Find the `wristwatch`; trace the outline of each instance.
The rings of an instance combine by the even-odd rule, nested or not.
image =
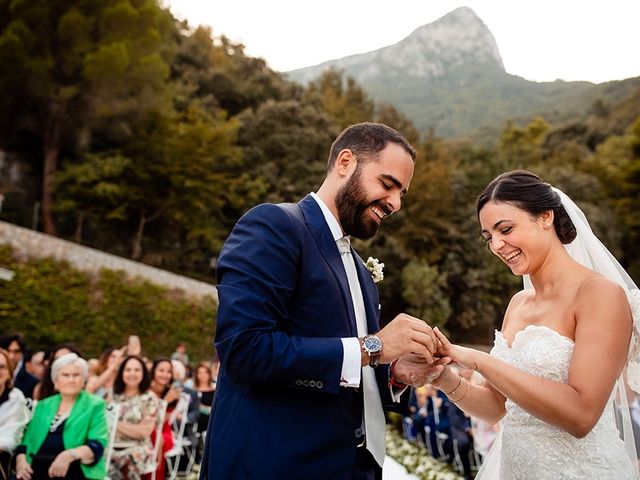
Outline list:
[[[379,365],[381,352],[383,347],[382,341],[375,335],[366,335],[362,341],[362,350],[369,355],[369,366],[375,368]]]

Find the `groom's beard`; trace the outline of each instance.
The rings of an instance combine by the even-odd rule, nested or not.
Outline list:
[[[378,232],[379,224],[371,218],[367,209],[378,202],[368,202],[361,181],[362,174],[360,164],[359,166],[343,187],[339,191],[336,197],[336,206],[338,213],[340,223],[346,234],[362,239],[370,239]],[[381,210],[386,212],[387,208],[377,205]]]

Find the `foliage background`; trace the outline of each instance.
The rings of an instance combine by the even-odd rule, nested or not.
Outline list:
[[[211,359],[213,355],[212,343],[214,332],[212,326],[216,308],[214,298],[198,300],[188,299],[182,292],[170,291],[144,281],[126,279],[123,272],[104,270],[94,276],[75,270],[67,264],[48,259],[24,261],[16,260],[7,246],[0,246],[0,264],[16,272],[13,281],[0,282],[0,323],[4,332],[15,331],[28,332],[29,345],[33,348],[46,348],[59,343],[74,342],[85,355],[97,357],[105,349],[126,345],[129,333],[140,335],[144,353],[151,358],[171,353],[179,340],[188,343],[190,356],[195,359]]]
[[[586,113],[576,113],[576,98],[554,97],[554,122],[540,116],[496,126],[494,130],[446,139],[433,130],[422,131],[394,105],[376,102],[358,82],[334,69],[304,87],[271,70],[262,59],[246,56],[244,47],[209,29],[179,22],[155,0],[0,0],[0,173],[0,192],[4,197],[0,218],[198,279],[213,282],[217,255],[235,222],[249,207],[261,202],[295,201],[321,184],[331,141],[348,125],[363,121],[380,121],[400,130],[419,150],[413,181],[402,210],[388,220],[375,240],[355,244],[363,257],[378,257],[385,265],[385,279],[380,285],[383,322],[406,310],[444,327],[456,342],[488,343],[520,281],[487,252],[479,234],[474,204],[477,194],[496,175],[508,169],[528,168],[566,192],[584,209],[594,229],[636,280],[640,279],[640,191],[640,91],[606,84],[606,98],[596,99]],[[215,314],[214,306],[193,304],[149,284],[127,284],[113,272],[94,278],[47,261],[18,263],[4,250],[0,265],[18,270],[17,281],[0,285],[1,330],[26,330],[33,342],[77,340],[90,352],[125,340],[117,335],[133,328],[152,352],[165,352],[178,336],[204,354],[210,346]],[[482,96],[484,91],[469,89],[464,96],[466,103]]]

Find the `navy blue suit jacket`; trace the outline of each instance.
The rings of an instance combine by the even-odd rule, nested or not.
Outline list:
[[[24,396],[27,398],[32,398],[35,386],[39,383],[39,379],[29,373],[25,369],[24,364],[22,364],[20,369],[17,374],[14,382],[14,386],[23,392]]]
[[[346,274],[338,249],[320,208],[312,197],[308,196],[297,204],[263,204],[252,209],[237,223],[221,252],[217,263],[219,304],[217,319],[216,348],[221,360],[220,376],[209,423],[201,479],[350,479],[356,453],[355,431],[361,426],[363,406],[361,390],[339,386],[343,353],[341,337],[356,337],[356,322]],[[356,254],[355,259],[364,300],[369,332],[379,331],[379,299],[376,287],[362,260]],[[383,404],[393,405],[387,386],[388,368],[381,365],[376,372]]]

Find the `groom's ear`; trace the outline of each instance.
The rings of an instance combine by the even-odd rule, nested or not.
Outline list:
[[[357,161],[356,157],[350,149],[342,149],[338,154],[336,160],[334,169],[339,176],[344,177],[348,177],[355,169],[357,165]]]

